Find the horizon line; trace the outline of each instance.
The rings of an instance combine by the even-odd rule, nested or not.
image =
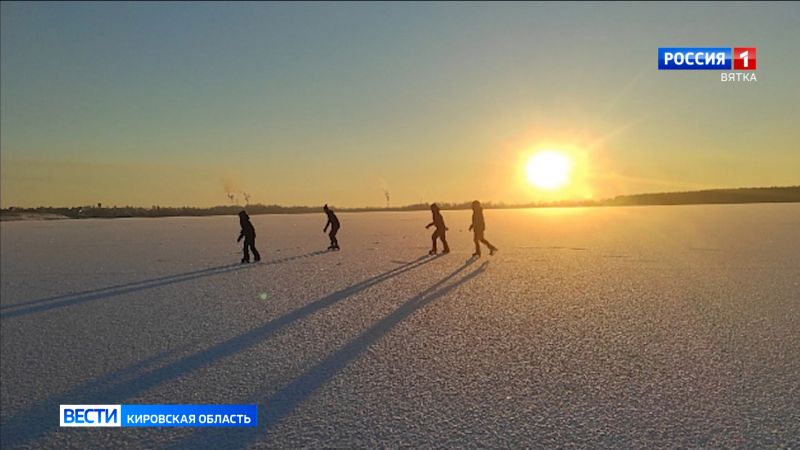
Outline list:
[[[694,190],[654,192],[646,192],[631,194],[621,194],[610,197],[595,199],[590,198],[580,199],[569,199],[549,201],[535,201],[524,203],[507,203],[503,201],[480,201],[484,207],[492,209],[504,209],[548,207],[602,206],[606,203],[639,196],[655,196],[697,194],[716,192],[754,190],[796,189],[800,190],[800,184],[795,185],[723,188],[713,188]],[[148,206],[121,205],[104,206],[101,201],[96,204],[90,204],[67,206],[21,206],[13,205],[1,208],[0,211],[9,212],[16,210],[56,209],[81,209],[85,208],[109,210],[120,209],[154,210],[163,209],[171,209],[204,210],[254,207],[284,209],[321,209],[323,205],[289,205],[257,203],[247,204],[221,204],[206,206],[192,206],[188,205],[170,206],[156,204]],[[474,200],[467,200],[458,202],[446,201],[421,202],[395,206],[359,206],[341,207],[331,203],[331,207],[343,211],[391,211],[406,210],[429,206],[434,203],[448,209],[458,209],[469,204]]]

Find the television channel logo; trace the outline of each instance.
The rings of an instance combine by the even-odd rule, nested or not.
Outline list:
[[[121,405],[60,405],[60,427],[121,427]]]
[[[660,47],[658,51],[658,70],[720,71],[721,81],[757,81],[755,72],[757,68],[757,47]]]
[[[258,422],[258,406],[254,404],[239,405],[233,404],[192,405],[166,404],[152,405],[137,404],[133,405],[60,405],[60,427],[256,427]]]

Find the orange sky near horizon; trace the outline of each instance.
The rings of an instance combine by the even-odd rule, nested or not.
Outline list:
[[[392,205],[479,200],[510,204],[605,198],[633,193],[800,184],[800,134],[794,122],[800,115],[800,92],[797,88],[800,8],[797,4],[352,4],[65,4],[3,3],[0,27],[2,52],[0,76],[0,203],[2,207],[105,205],[213,206],[229,203],[228,192],[241,204],[247,192],[253,203],[290,205],[384,206],[386,190]],[[658,46],[746,45],[759,47],[758,83],[722,83],[717,72],[658,72],[656,55]],[[525,167],[531,155],[543,150],[561,152],[572,162],[568,182],[556,190],[530,184]]]

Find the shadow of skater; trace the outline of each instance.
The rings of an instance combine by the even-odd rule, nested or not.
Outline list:
[[[4,448],[8,447],[21,446],[30,440],[41,436],[52,430],[58,430],[58,422],[53,421],[53,409],[58,410],[60,404],[68,403],[75,399],[80,399],[89,403],[102,402],[103,395],[107,392],[110,386],[123,385],[129,380],[141,376],[161,364],[172,359],[192,347],[195,342],[156,353],[130,365],[110,372],[89,382],[83,383],[56,396],[52,396],[16,415],[3,419],[0,447]]]
[[[237,240],[239,243],[244,237],[243,254],[242,263],[249,263],[250,261],[249,248],[253,253],[255,262],[259,262],[261,259],[260,255],[255,246],[255,241],[256,235],[254,227],[250,221],[249,216],[245,211],[240,211],[239,215],[241,230],[240,234]]]
[[[474,257],[480,257],[481,255],[480,243],[486,244],[490,251],[490,255],[493,255],[498,249],[486,240],[484,236],[485,228],[485,223],[483,213],[483,209],[479,201],[476,200],[472,202],[473,217],[472,215],[472,223],[468,229],[473,231],[474,235],[473,239],[475,244],[475,250]]]
[[[338,250],[340,249],[337,238],[336,236],[340,227],[340,223],[337,217],[333,211],[325,203],[323,209],[327,216],[328,220],[322,232],[327,232],[328,227],[330,226],[331,230],[329,234],[330,242],[329,250]]]
[[[58,429],[58,421],[51,420],[54,411],[58,411],[59,404],[122,404],[127,399],[137,396],[150,389],[236,354],[243,352],[261,343],[272,334],[301,319],[378,284],[435,260],[424,256],[415,260],[364,280],[323,297],[241,334],[158,367],[151,367],[144,371],[133,376],[119,377],[104,377],[97,381],[88,382],[34,404],[18,413],[2,419],[2,448],[18,446]],[[228,429],[225,435],[241,431]],[[209,446],[201,444],[193,448],[206,448]],[[129,373],[131,369],[122,369],[122,373]],[[257,267],[237,265],[233,267]],[[219,448],[228,448],[226,444]],[[141,365],[137,362],[132,367]]]
[[[15,317],[28,315],[36,313],[83,303],[95,300],[103,299],[143,290],[151,289],[201,278],[254,267],[257,266],[242,266],[238,264],[231,264],[152,279],[99,289],[35,300],[13,305],[5,305],[0,313],[0,318],[4,320]]]
[[[446,284],[474,263],[477,259],[471,258],[459,268],[404,303],[393,312],[375,324],[334,353],[330,355],[269,397],[263,391],[243,403],[257,403],[259,407],[259,426],[255,429],[248,429],[236,434],[228,434],[223,437],[211,430],[202,430],[169,447],[176,449],[193,449],[213,441],[214,438],[225,439],[220,441],[226,449],[246,448],[265,436],[264,431],[275,427],[318,389],[327,383],[372,345],[389,333],[393,327],[420,309],[481,274],[488,265],[488,261],[451,284]]]
[[[19,316],[23,316],[54,309],[117,296],[129,293],[190,281],[196,279],[240,270],[254,268],[260,266],[243,266],[239,264],[226,265],[156,278],[97,289],[24,302],[10,305],[3,305],[0,312],[0,319],[4,320]],[[260,265],[273,265],[324,254],[324,251],[315,251],[307,254],[292,256],[269,261]]]
[[[434,203],[430,207],[432,214],[432,222],[427,225],[426,230],[432,226],[435,226],[435,230],[431,237],[432,241],[432,249],[429,253],[429,255],[433,255],[437,254],[437,238],[441,240],[443,245],[443,254],[446,254],[450,252],[449,246],[446,240],[446,232],[448,229],[445,225],[438,205]]]

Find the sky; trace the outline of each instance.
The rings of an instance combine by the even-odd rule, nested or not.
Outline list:
[[[694,189],[800,184],[800,60],[799,3],[361,3],[137,3],[3,2],[0,11],[0,204],[4,207],[103,205],[211,206],[229,203],[228,192],[241,204],[246,191],[254,203],[292,205],[383,206],[387,190],[392,205],[439,201],[459,202],[475,199],[512,204]],[[657,71],[657,48],[678,47],[757,47],[757,82],[723,83],[715,71]],[[572,161],[569,184],[555,191],[538,188],[525,181],[525,159],[543,149],[563,153]]]

